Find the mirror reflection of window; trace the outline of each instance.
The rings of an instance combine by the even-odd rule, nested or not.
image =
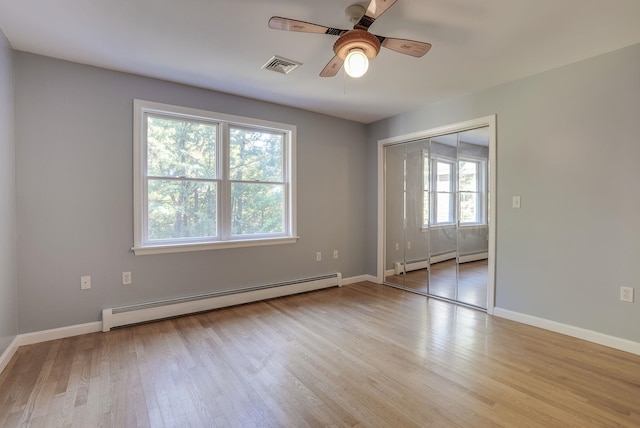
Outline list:
[[[385,148],[385,203],[386,217],[385,283],[422,294],[485,309],[487,300],[488,257],[489,135],[486,127],[396,144]]]
[[[485,182],[486,161],[482,160],[461,159],[459,163],[459,172],[458,176],[459,184],[460,220],[461,224],[486,224],[486,216],[484,212],[484,202],[486,195],[484,182]]]

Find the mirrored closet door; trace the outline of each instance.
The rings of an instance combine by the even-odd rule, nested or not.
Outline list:
[[[487,309],[489,214],[489,131],[487,126],[473,129],[384,146],[384,204],[385,214],[384,265],[385,283],[411,291],[480,308]]]

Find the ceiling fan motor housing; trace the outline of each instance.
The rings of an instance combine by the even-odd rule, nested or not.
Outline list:
[[[365,30],[359,29],[355,29],[347,32],[338,38],[334,44],[333,49],[336,55],[343,60],[345,59],[350,50],[357,48],[362,49],[368,59],[374,59],[378,54],[381,45],[379,39],[374,35]]]

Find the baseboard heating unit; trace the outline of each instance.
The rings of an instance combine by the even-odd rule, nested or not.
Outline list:
[[[432,255],[430,260],[430,262],[428,258],[413,260],[405,262],[394,262],[394,274],[398,275],[402,274],[406,272],[428,268],[429,264],[435,264],[444,261],[456,258],[456,252],[450,252],[436,255]]]
[[[394,262],[394,274],[397,275],[403,274],[403,273],[416,270],[424,269],[428,267],[429,263],[428,259],[424,259],[420,260],[416,260],[404,262]]]
[[[105,333],[112,328],[122,326],[152,321],[183,315],[264,300],[310,291],[343,285],[341,273],[327,275],[258,286],[235,290],[167,300],[106,309],[102,311],[102,328]]]
[[[421,259],[404,262],[395,262],[394,267],[393,274],[398,275],[403,274],[406,272],[428,268],[429,264],[433,264],[457,258],[455,252],[448,253],[432,256],[430,263],[428,259]],[[488,252],[481,252],[479,253],[475,253],[463,255],[460,255],[458,259],[459,263],[465,263],[488,259]]]

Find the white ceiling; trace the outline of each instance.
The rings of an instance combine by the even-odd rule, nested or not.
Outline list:
[[[14,49],[111,69],[134,73],[287,105],[366,123],[411,110],[423,105],[477,91],[640,42],[640,0],[399,0],[369,28],[373,34],[430,42],[434,47],[423,58],[414,58],[385,49],[372,61],[369,72],[362,79],[345,78],[342,72],[332,78],[320,78],[319,73],[333,55],[332,48],[336,36],[288,32],[269,29],[267,23],[270,17],[276,15],[343,29],[351,29],[343,10],[355,0],[0,0],[0,26]],[[304,64],[288,75],[260,69],[275,54]]]

